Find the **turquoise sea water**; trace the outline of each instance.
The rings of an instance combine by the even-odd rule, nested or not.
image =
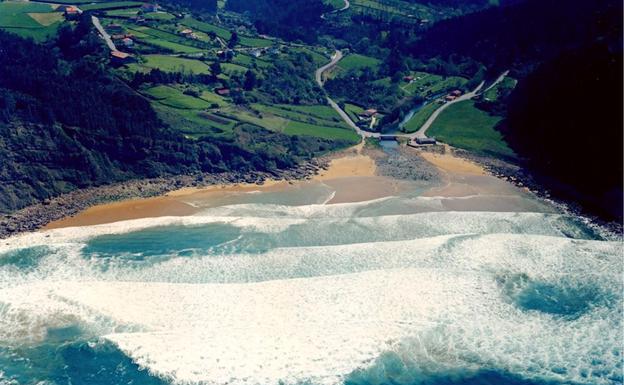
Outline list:
[[[332,191],[325,185],[267,193],[242,194],[222,200],[193,217],[149,219],[20,236],[0,243],[0,384],[358,384],[536,384],[622,384],[622,269],[622,243],[607,238],[578,218],[556,213],[539,203],[521,196],[523,212],[446,211],[445,198],[425,198],[412,191],[400,196],[359,203],[326,205]]]

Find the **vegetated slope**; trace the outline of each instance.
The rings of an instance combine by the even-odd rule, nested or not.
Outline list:
[[[609,46],[604,43],[597,43],[561,54],[555,59],[544,64],[520,83],[510,100],[504,132],[507,140],[515,150],[527,158],[531,167],[542,175],[549,177],[544,182],[558,194],[578,201],[594,212],[609,219],[622,220],[623,175],[622,162],[623,125],[622,118],[622,44]]]
[[[8,212],[49,197],[78,188],[98,185],[135,178],[187,173],[260,170],[271,172],[295,166],[297,162],[317,152],[338,146],[341,142],[305,137],[297,138],[264,130],[249,125],[236,128],[238,134],[231,140],[210,138],[192,141],[164,126],[146,100],[108,72],[105,54],[101,49],[101,43],[86,23],[82,22],[73,30],[65,30],[61,34],[64,38],[62,44],[43,46],[8,33],[0,32],[0,212]]]
[[[451,56],[462,56],[474,59],[485,65],[494,73],[512,67],[518,77],[529,73],[536,64],[552,58],[561,52],[591,41],[600,36],[613,36],[619,34],[621,21],[622,5],[618,0],[574,0],[563,3],[556,0],[528,0],[528,1],[505,7],[493,7],[480,12],[440,22],[435,25],[420,39],[408,44],[404,48],[413,54],[429,57],[439,56],[447,58]]]
[[[469,59],[485,65],[493,76],[505,69],[512,69],[512,75],[519,79],[518,88],[508,97],[497,101],[495,106],[479,103],[478,105],[501,114],[505,119],[500,126],[509,145],[527,164],[541,182],[557,196],[577,201],[589,212],[610,220],[622,218],[622,118],[622,38],[622,3],[614,0],[573,0],[564,4],[553,0],[529,0],[512,6],[489,9],[485,11],[438,23],[419,40],[409,44],[410,53],[426,58],[439,57],[450,62]]]
[[[236,12],[249,14],[259,32],[281,37],[287,40],[301,40],[307,42],[314,42],[317,38],[315,31],[317,31],[323,21],[320,16],[324,13],[333,10],[331,6],[326,4],[321,0],[229,0],[226,4],[226,9]]]

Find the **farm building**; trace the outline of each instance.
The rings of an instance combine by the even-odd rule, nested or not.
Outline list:
[[[66,19],[71,20],[75,19],[83,13],[84,12],[77,7],[72,5],[62,5],[57,8],[57,11],[61,11],[63,12]]]
[[[121,41],[124,46],[129,47],[133,46],[134,44],[134,42],[131,38],[127,37],[126,37],[121,40]]]
[[[230,94],[230,89],[228,88],[218,88],[214,90],[218,95],[223,96],[229,96]]]
[[[198,39],[198,37],[193,31],[193,30],[187,28],[179,32],[180,34],[186,38],[191,39]]]
[[[258,58],[263,55],[263,50],[261,49],[253,49],[248,53],[252,56]]]
[[[417,137],[415,140],[416,144],[421,145],[433,145],[437,144],[437,140],[435,138],[425,137]]]
[[[362,119],[370,119],[377,115],[378,111],[376,109],[372,109],[372,108],[364,111],[359,114],[359,118]]]
[[[450,94],[454,96],[458,97],[462,95],[462,91],[460,90],[455,90],[450,93]]]
[[[411,76],[406,76],[402,79],[406,82],[412,82],[414,79],[414,77],[410,75]]]
[[[446,102],[447,101],[453,101],[458,98],[456,97],[458,96],[455,96],[450,94],[445,97]]]
[[[132,55],[119,51],[111,51],[111,62],[116,65],[121,65],[126,64],[130,62],[134,59]]]

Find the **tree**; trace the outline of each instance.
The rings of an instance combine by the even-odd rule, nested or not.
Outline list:
[[[248,91],[252,90],[256,85],[257,81],[257,77],[254,71],[248,70],[245,74],[244,85],[244,89]]]
[[[240,39],[237,32],[232,32],[228,45],[229,48],[233,48],[240,43]]]
[[[210,70],[213,77],[215,80],[218,76],[218,75],[222,73],[222,69],[219,61],[216,61],[210,64]]]

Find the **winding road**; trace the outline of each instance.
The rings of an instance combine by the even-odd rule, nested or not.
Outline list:
[[[363,138],[375,137],[379,137],[382,135],[380,133],[376,133],[365,131],[358,127],[344,110],[334,101],[327,95],[327,100],[330,105],[341,117],[341,118]],[[315,78],[318,85],[322,88],[324,87],[323,75],[326,71],[330,70],[337,65],[338,62],[343,58],[343,54],[340,50],[336,50],[329,63],[328,63],[316,70],[315,74]]]
[[[408,135],[407,136],[413,139],[419,138],[423,139],[426,138],[426,132],[443,111],[452,105],[460,102],[472,99],[478,95],[480,91],[484,86],[485,82],[481,82],[474,90],[463,95],[450,102],[447,102],[433,112],[433,113],[429,118],[418,131]]]
[[[420,129],[413,133],[409,134],[395,134],[390,136],[407,138],[411,140],[427,138],[426,132],[445,109],[452,105],[463,101],[470,100],[482,94],[482,92],[485,82],[481,82],[475,89],[463,95],[452,101],[445,103],[433,113]],[[380,138],[382,134],[363,130],[355,124],[348,114],[333,100],[327,95],[327,100],[329,104],[341,117],[341,118],[363,138]],[[341,50],[336,50],[330,62],[317,69],[315,73],[315,78],[318,85],[323,89],[325,81],[322,75],[336,66],[343,57]],[[487,88],[483,92],[486,92],[491,89],[504,80],[510,71],[505,71]],[[349,2],[345,0],[345,4]]]
[[[340,12],[348,10],[350,7],[350,1],[348,0],[344,0],[344,4],[343,8],[339,9],[336,9],[328,13],[329,14],[337,13]],[[322,14],[321,17],[321,19],[325,20],[326,18],[326,14]]]

